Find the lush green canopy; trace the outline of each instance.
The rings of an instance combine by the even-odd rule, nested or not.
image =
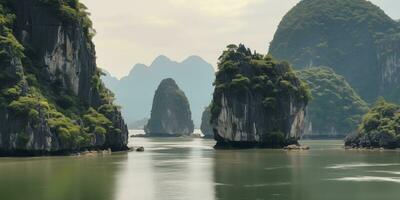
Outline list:
[[[312,92],[313,100],[309,103],[308,112],[308,119],[312,126],[312,133],[307,133],[314,135],[346,135],[352,132],[356,131],[358,125],[361,121],[362,115],[366,113],[368,109],[367,103],[361,99],[359,95],[355,92],[342,76],[336,74],[332,69],[325,67],[312,67],[299,71],[298,74],[301,79],[307,82],[310,87]]]

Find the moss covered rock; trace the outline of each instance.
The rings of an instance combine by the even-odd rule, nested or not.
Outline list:
[[[169,78],[161,81],[161,82],[155,93],[151,114],[151,118],[149,119],[148,123],[145,128],[146,135],[155,136],[171,136],[190,135],[194,130],[194,125],[191,116],[190,106],[187,98],[182,90],[178,86],[174,80]]]
[[[218,65],[218,71],[216,75],[215,88],[211,110],[211,120],[218,147],[281,147],[288,144],[296,143],[302,133],[306,107],[310,97],[309,91],[306,85],[298,78],[288,63],[275,61],[269,56],[265,56],[257,53],[253,53],[243,45],[229,45],[220,57]]]

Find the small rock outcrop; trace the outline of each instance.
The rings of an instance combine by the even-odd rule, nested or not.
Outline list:
[[[12,1],[0,1],[0,67],[0,156],[61,154],[80,151],[86,149],[111,149],[115,151],[127,149],[128,137],[128,131],[118,107],[113,104],[113,95],[103,84],[100,79],[101,72],[96,65],[96,58],[95,47],[91,39],[93,35],[92,23],[89,18],[85,6],[77,1],[58,0],[54,1],[28,0],[16,0]]]
[[[200,129],[204,136],[204,138],[214,138],[214,134],[213,129],[211,123],[211,107],[206,107],[204,111],[203,112],[202,117],[202,121]]]
[[[194,130],[194,125],[191,116],[190,106],[188,101],[184,93],[178,86],[174,80],[169,78],[161,81],[161,82],[155,93],[153,101],[153,106],[151,112],[151,117],[148,123],[145,127],[145,131],[147,135],[152,136],[173,136],[190,135]]]
[[[292,144],[296,144],[303,131],[306,107],[310,96],[310,92],[306,85],[298,79],[288,63],[274,61],[269,55],[265,56],[257,53],[253,53],[243,45],[229,45],[220,58],[218,66],[218,71],[216,75],[215,88],[211,110],[211,120],[215,137],[217,143],[216,148],[268,147],[279,148]]]
[[[398,105],[386,102],[384,99],[379,99],[375,104],[368,113],[364,115],[362,122],[359,127],[357,134],[349,135],[345,140],[345,146],[348,148],[386,148],[391,149],[400,147],[400,106]]]

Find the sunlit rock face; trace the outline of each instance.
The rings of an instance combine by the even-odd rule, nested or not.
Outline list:
[[[150,136],[171,136],[190,135],[194,130],[194,125],[191,116],[190,106],[188,101],[184,93],[178,86],[174,80],[169,78],[161,81],[161,82],[155,93],[151,114],[151,118],[145,128],[145,132]]]
[[[235,148],[248,147],[280,147],[297,142],[303,132],[305,116],[305,112],[309,96],[309,92],[305,85],[296,77],[290,66],[286,63],[280,63],[273,60],[269,57],[258,54],[252,54],[250,50],[241,45],[238,47],[231,44],[220,58],[219,67],[215,83],[215,87],[213,102],[211,108],[211,118],[213,129],[217,143],[216,147],[231,147]]]

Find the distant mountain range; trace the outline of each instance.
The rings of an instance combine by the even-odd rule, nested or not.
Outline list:
[[[213,89],[212,82],[213,84],[215,74],[213,66],[197,56],[191,56],[180,63],[172,60],[165,56],[158,56],[149,67],[143,64],[137,64],[133,67],[128,76],[118,79],[106,72],[106,76],[103,76],[102,79],[108,88],[114,92],[116,96],[116,103],[122,106],[122,112],[128,124],[135,124],[135,121],[141,120],[145,118],[149,118],[154,94],[159,83],[166,78],[173,78],[184,92],[189,100],[192,113],[192,118],[196,127],[200,127],[202,113],[205,107],[208,106],[212,98]]]

